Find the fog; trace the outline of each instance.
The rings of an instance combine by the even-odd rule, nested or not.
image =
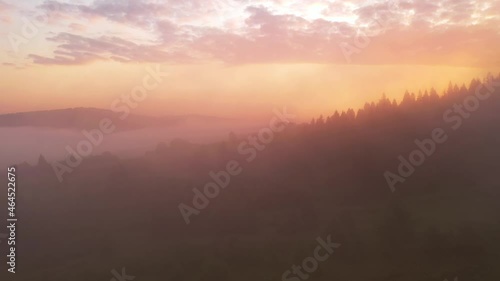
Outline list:
[[[230,120],[213,123],[191,121],[176,125],[167,127],[148,128],[130,131],[118,131],[105,135],[101,143],[93,147],[92,155],[97,155],[107,151],[123,158],[139,156],[154,148],[161,142],[169,143],[173,139],[180,138],[195,143],[208,143],[227,139],[230,132],[238,134],[246,134],[257,130],[264,125],[254,122]],[[76,150],[77,143],[87,139],[80,130],[28,127],[18,127],[16,128],[0,128],[2,154],[0,161],[0,167],[26,162],[30,164],[36,164],[41,153],[49,162],[64,159],[68,153],[66,149],[67,145]]]

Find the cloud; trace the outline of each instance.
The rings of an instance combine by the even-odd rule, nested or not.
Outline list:
[[[230,63],[300,62],[331,63],[347,63],[339,44],[344,43],[353,44],[360,32],[371,35],[369,45],[357,55],[355,62],[361,64],[386,63],[427,63],[457,65],[484,65],[498,62],[490,59],[494,54],[494,49],[483,46],[498,46],[500,7],[497,0],[447,0],[391,1],[373,0],[323,1],[199,0],[96,0],[87,5],[63,3],[51,0],[44,3],[38,8],[58,13],[66,30],[46,35],[46,42],[58,44],[52,54],[33,54],[29,56],[35,63],[50,64],[71,64],[86,63],[97,60],[116,60],[126,62],[156,61],[161,62],[190,62],[214,60]],[[383,30],[373,29],[376,22],[384,22]]]
[[[58,7],[58,12],[75,17],[83,17],[88,19],[101,18],[126,24],[134,24],[142,26],[146,26],[152,22],[154,22],[156,17],[157,17],[169,9],[166,5],[161,5],[145,1],[123,0],[96,0],[90,5],[62,3],[57,1],[47,1],[40,6],[41,9],[46,10],[54,10],[54,7]]]
[[[8,10],[13,9],[13,6],[3,1],[0,1],[0,12],[3,12]]]
[[[186,56],[175,52],[168,52],[163,50],[157,46],[151,46],[141,45],[116,37],[106,36],[102,36],[96,39],[90,38],[68,33],[62,33],[47,39],[58,44],[58,46],[52,57],[46,57],[34,54],[29,55],[33,62],[39,64],[78,64],[87,63],[98,60],[114,60],[124,62],[144,62],[167,61],[186,61],[190,58]]]

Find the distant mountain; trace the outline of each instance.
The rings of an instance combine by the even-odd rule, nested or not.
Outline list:
[[[158,127],[171,126],[185,122],[214,122],[223,121],[228,119],[218,117],[198,115],[168,116],[156,117],[130,114],[125,120],[120,119],[121,114],[108,110],[93,108],[71,108],[63,109],[42,111],[24,112],[0,115],[0,127],[40,127],[53,128],[76,129],[89,129],[98,128],[101,120],[109,117],[117,127],[117,130],[132,130],[151,127]]]

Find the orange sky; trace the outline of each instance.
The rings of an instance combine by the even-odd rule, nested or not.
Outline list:
[[[133,113],[154,115],[169,114],[200,114],[243,117],[258,117],[270,114],[274,107],[289,106],[302,120],[321,114],[331,114],[334,110],[362,106],[365,101],[377,100],[384,91],[391,98],[400,98],[406,89],[413,91],[433,87],[442,90],[450,81],[467,83],[473,78],[482,77],[489,71],[496,73],[500,72],[500,56],[496,47],[500,45],[500,3],[492,0],[394,1],[356,0],[340,1],[273,1],[251,0],[243,2],[232,0],[145,0],[137,1],[85,0],[75,4],[71,2],[35,0],[21,2],[0,0],[0,34],[4,38],[0,43],[0,79],[1,96],[0,113],[84,106],[110,109],[111,102],[141,83],[146,67],[158,64],[170,74]]]
[[[174,114],[193,114],[247,117],[256,117],[268,115],[274,107],[288,106],[300,117],[306,119],[319,114],[330,114],[336,109],[343,109],[363,106],[365,101],[377,101],[384,91],[389,98],[399,99],[406,89],[413,91],[434,87],[439,90],[445,89],[450,81],[468,81],[474,77],[483,77],[488,71],[481,68],[475,68],[440,66],[390,65],[386,66],[297,64],[258,64],[233,66],[209,64],[205,65],[161,65],[162,69],[169,71],[169,76],[139,104],[134,113],[151,115]],[[31,68],[11,70],[4,67],[0,70],[3,86],[12,93],[3,97],[2,111],[9,112],[84,106],[109,109],[113,100],[131,92],[134,87],[141,84],[142,79],[146,74],[146,64],[95,63],[81,66],[36,66]]]

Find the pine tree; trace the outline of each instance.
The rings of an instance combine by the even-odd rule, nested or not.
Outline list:
[[[46,159],[43,155],[44,154],[40,154],[39,159],[38,157],[38,162],[37,166],[42,167],[46,166],[50,166]]]

